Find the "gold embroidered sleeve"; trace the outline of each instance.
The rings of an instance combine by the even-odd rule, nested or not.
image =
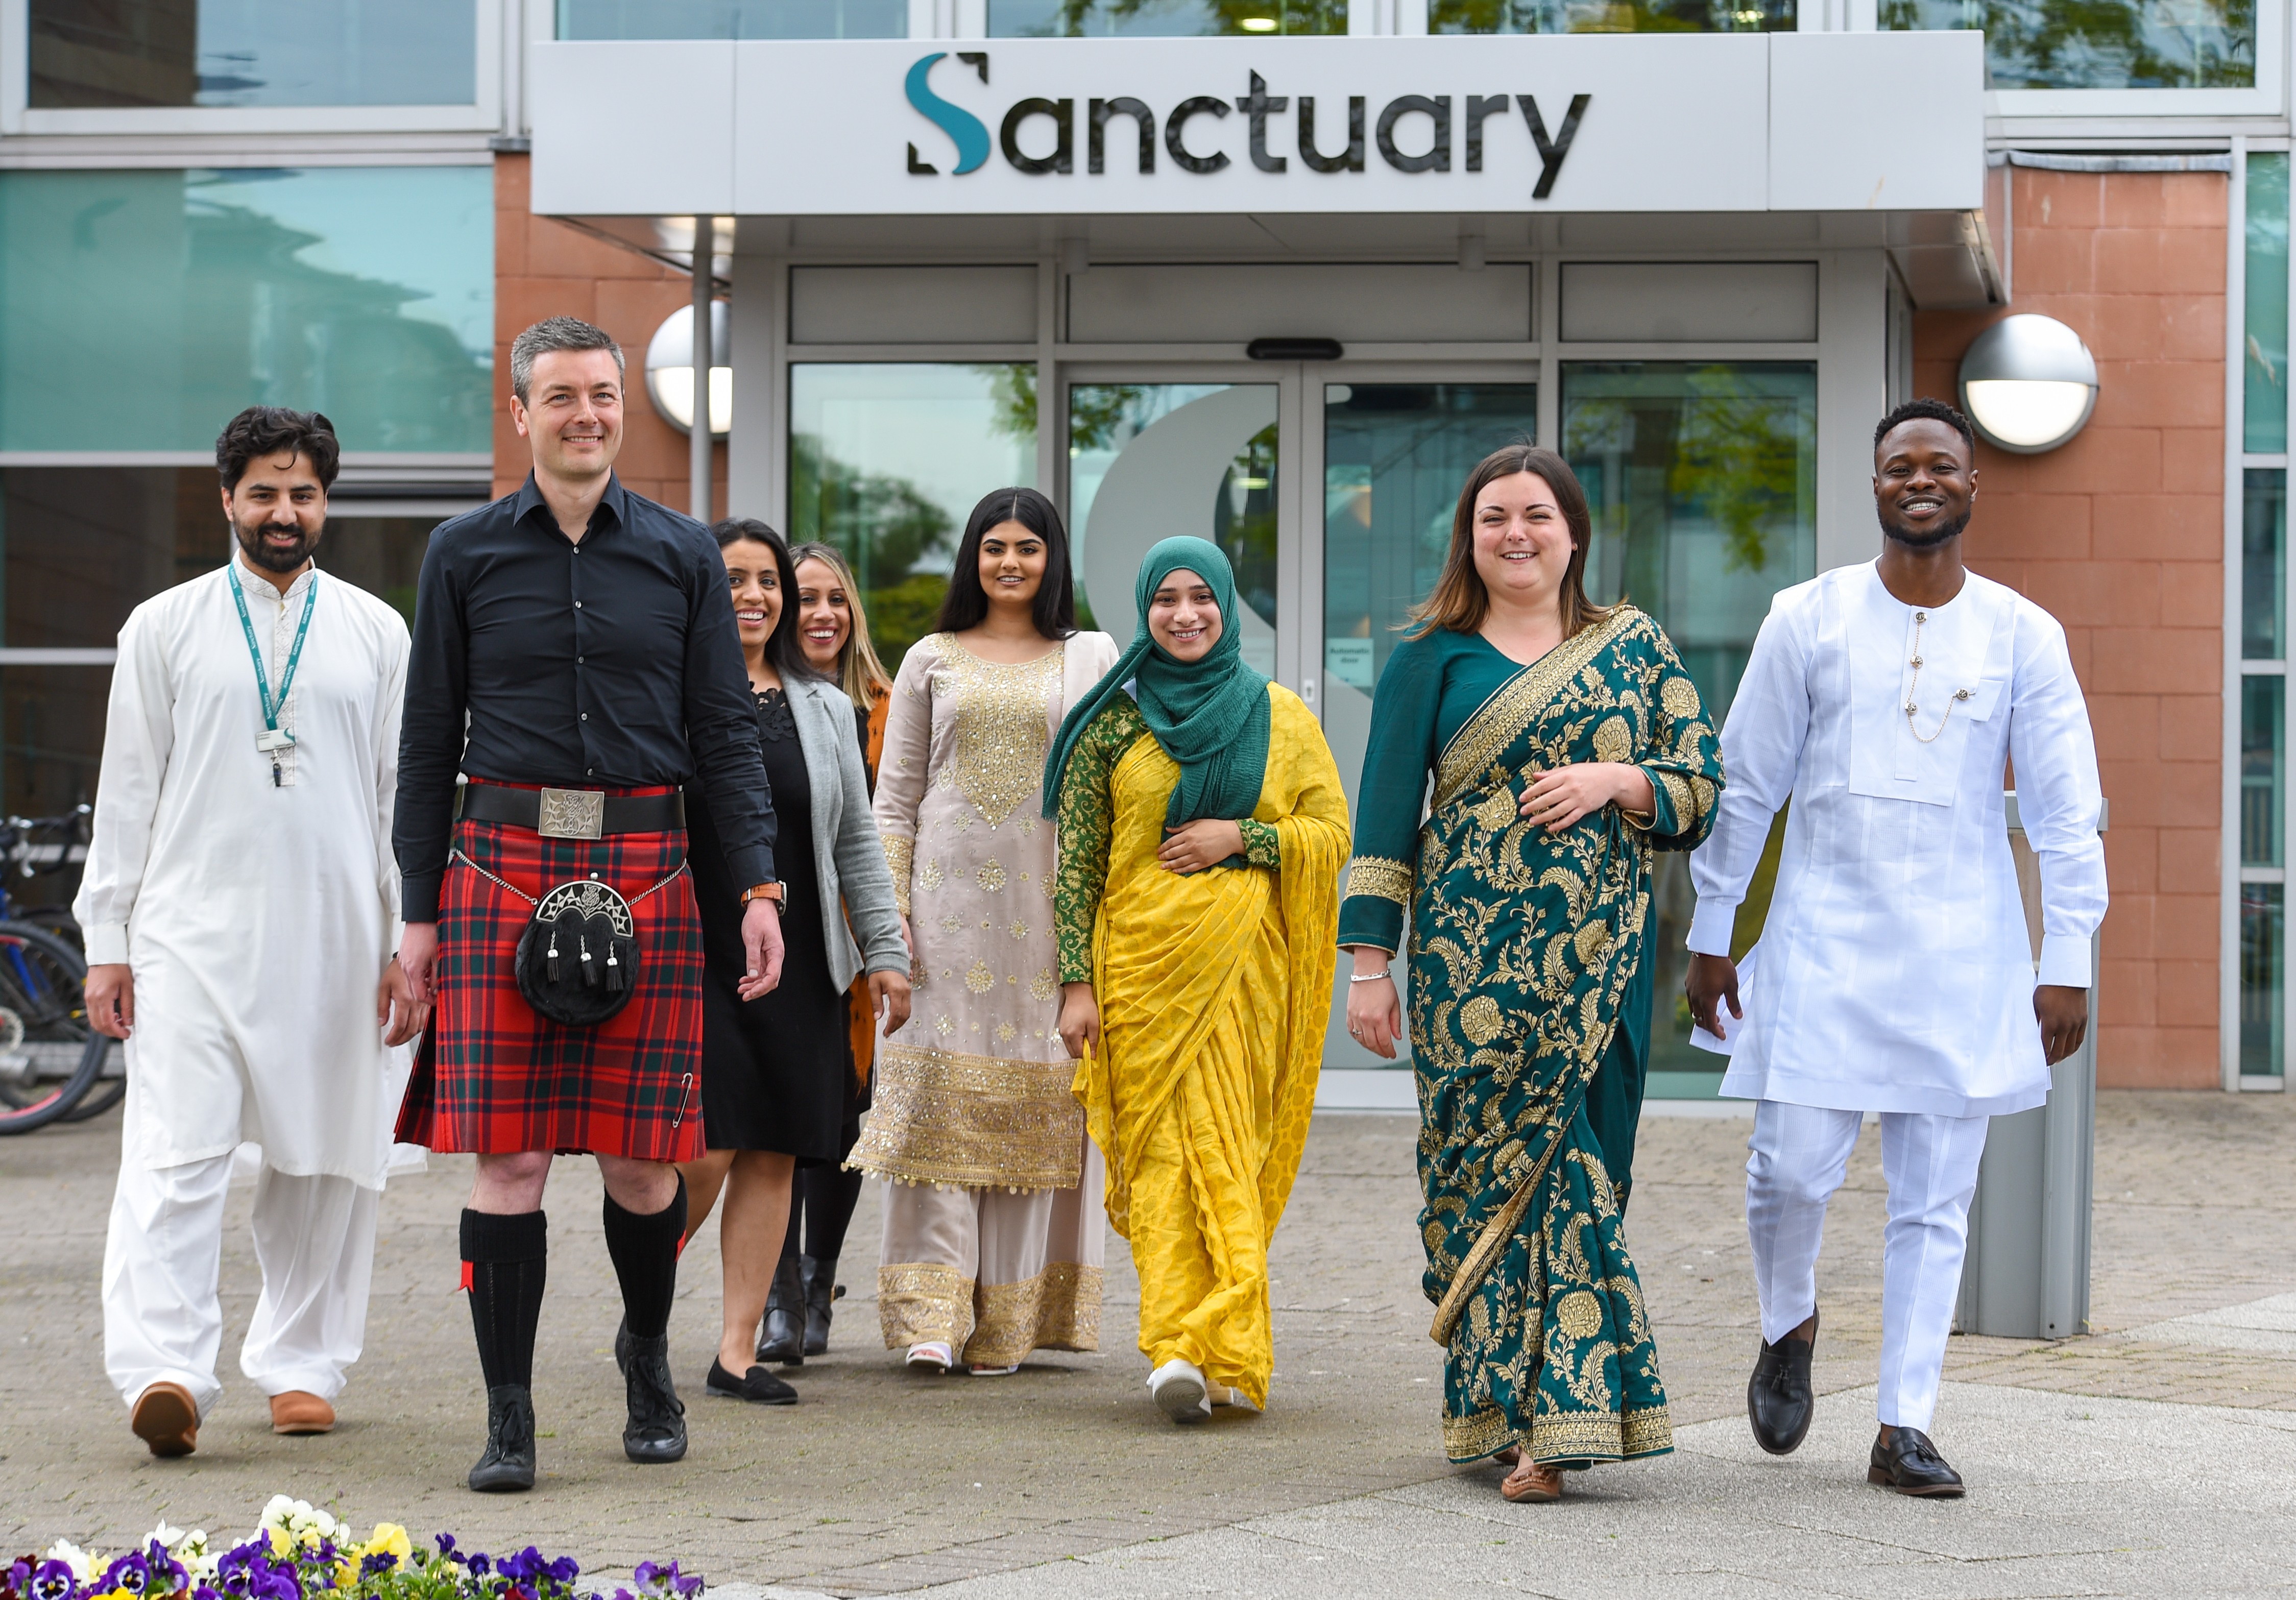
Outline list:
[[[1629,823],[1644,832],[1654,849],[1693,850],[1711,829],[1723,774],[1718,743],[1697,688],[1683,667],[1669,641],[1653,627],[1652,651],[1657,682],[1651,739],[1641,768],[1652,783],[1654,811],[1646,817],[1627,816]]]
[[[1244,844],[1243,857],[1248,866],[1275,869],[1280,867],[1280,837],[1275,825],[1251,818],[1239,819],[1238,826]]]
[[[1098,908],[1106,885],[1114,820],[1110,780],[1118,759],[1146,729],[1134,702],[1121,693],[1113,696],[1078,737],[1062,778],[1057,809],[1059,859],[1054,912],[1060,981],[1065,983],[1094,981],[1092,950]]]
[[[888,834],[882,836],[882,843],[899,915],[906,917],[911,914],[911,882],[914,861],[914,841],[912,837]]]
[[[1343,899],[1364,896],[1394,903],[1398,907],[1408,909],[1413,888],[1413,867],[1407,862],[1359,856],[1349,861],[1344,882]]]

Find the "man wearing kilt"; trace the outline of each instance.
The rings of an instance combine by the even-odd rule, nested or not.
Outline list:
[[[531,449],[533,471],[518,493],[439,527],[422,570],[402,737],[394,842],[404,884],[403,970],[435,1013],[399,1116],[399,1138],[442,1152],[474,1152],[478,1175],[461,1223],[462,1260],[488,1400],[488,1440],[468,1481],[474,1490],[526,1489],[534,1482],[533,1355],[547,1258],[542,1196],[554,1153],[594,1154],[604,1183],[604,1235],[625,1303],[614,1349],[627,1387],[626,1454],[638,1463],[681,1459],[687,1435],[668,1364],[667,1332],[687,1202],[675,1163],[701,1157],[701,934],[685,854],[681,786],[699,775],[743,902],[744,999],[771,991],[782,968],[772,811],[722,559],[701,523],[625,490],[611,470],[622,439],[624,356],[603,331],[563,316],[536,323],[513,341],[512,418]],[[456,771],[469,778],[456,815]]]

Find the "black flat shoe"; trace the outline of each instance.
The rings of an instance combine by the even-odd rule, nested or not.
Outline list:
[[[705,1383],[705,1391],[710,1395],[767,1405],[791,1405],[798,1402],[799,1393],[792,1386],[770,1374],[762,1365],[753,1366],[739,1377],[729,1373],[718,1359],[713,1358]]]
[[[1966,1490],[1961,1476],[1944,1460],[1923,1432],[1898,1425],[1886,1430],[1872,1448],[1867,1482],[1890,1487],[1901,1495],[1936,1497],[1962,1497]]]
[[[806,1356],[824,1356],[827,1351],[829,1332],[832,1323],[832,1301],[844,1294],[843,1285],[834,1284],[837,1259],[800,1256],[798,1261],[804,1310],[804,1333],[803,1351]]]
[[[804,1335],[805,1306],[797,1256],[781,1257],[770,1288],[757,1358],[760,1362],[777,1362],[785,1366],[802,1366],[807,1352]]]
[[[627,1418],[623,1438],[626,1454],[634,1463],[660,1464],[678,1461],[687,1451],[687,1436],[683,1405],[676,1396],[668,1365],[667,1335],[642,1339],[629,1333],[626,1325],[618,1333],[614,1355],[625,1378]]]
[[[1759,1447],[1771,1455],[1790,1455],[1804,1440],[1815,1410],[1810,1375],[1816,1326],[1814,1312],[1809,1341],[1789,1337],[1774,1343],[1763,1342],[1747,1390],[1747,1412],[1753,1434]]]
[[[522,1491],[532,1489],[536,1474],[535,1418],[529,1387],[507,1383],[488,1390],[488,1435],[484,1453],[468,1474],[469,1489],[481,1493]]]

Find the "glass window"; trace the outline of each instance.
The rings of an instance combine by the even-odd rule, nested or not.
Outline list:
[[[212,570],[229,557],[233,543],[212,467],[0,469],[0,644],[19,648],[109,648],[132,609],[152,595]],[[101,665],[0,665],[0,808],[28,815],[55,815],[93,798],[100,761],[111,671]],[[415,576],[437,517],[362,517],[354,500],[338,497],[323,536],[316,558],[322,570],[383,597],[411,620]]]
[[[1398,643],[1410,607],[1429,595],[1447,554],[1459,489],[1472,467],[1494,448],[1537,435],[1537,387],[1522,384],[1327,384],[1324,390],[1324,656],[1332,694],[1349,687],[1368,696]]]
[[[1587,587],[1597,603],[1628,598],[1653,615],[1668,632],[1719,727],[1774,594],[1815,575],[1816,369],[1808,363],[1571,363],[1562,367],[1562,450],[1587,492],[1595,535]],[[1692,1047],[1683,987],[1686,961],[1684,940],[1696,901],[1683,854],[1659,856],[1652,878],[1651,1071],[1714,1071],[1721,1060]]]
[[[249,404],[277,404],[328,414],[348,451],[483,453],[491,449],[494,209],[491,169],[479,167],[111,171],[57,170],[0,172],[0,451],[209,451],[222,423]]]
[[[2242,678],[2241,820],[2241,858],[2243,866],[2275,867],[2284,865],[2283,835],[2284,764],[2285,678],[2276,675]]]
[[[1349,0],[988,0],[988,32],[991,37],[1190,37],[1249,35],[1329,35],[1348,33]]]
[[[1257,671],[1274,674],[1277,516],[1277,387],[1273,384],[1074,384],[1070,390],[1070,505],[1077,547],[1080,609],[1123,644],[1130,640],[1137,615],[1134,587],[1140,562],[1152,545],[1165,537],[1191,534],[1217,544],[1230,558],[1243,608],[1242,654]]]
[[[2243,559],[2243,657],[2249,660],[2282,660],[2286,652],[2286,472],[2282,469],[2249,469],[2244,472]]]
[[[931,631],[965,520],[980,497],[1001,486],[1035,487],[1037,448],[1036,369],[1032,364],[795,364],[791,369],[790,537],[832,543],[851,561],[864,593],[873,643],[892,670],[910,644]]]
[[[2240,1072],[2244,1076],[2281,1076],[2284,1075],[2284,888],[2281,884],[2243,883],[2241,887],[2240,972]]]
[[[1986,35],[1988,86],[1996,89],[2187,88],[2249,87],[2255,82],[2255,0],[1881,0],[1879,26],[1885,30],[1982,29]]]
[[[557,0],[557,37],[561,39],[700,39],[902,38],[909,34],[909,0]]]
[[[1796,0],[1431,0],[1428,10],[1428,31],[1436,34],[1534,34],[1670,32],[1794,31],[1798,26]]]
[[[29,104],[32,108],[247,107],[472,104],[476,101],[476,0],[29,0]]]
[[[2246,451],[2276,453],[2286,449],[2288,403],[2287,382],[2290,261],[2289,208],[2290,170],[2287,152],[2259,152],[2248,156],[2246,179],[2243,435]]]

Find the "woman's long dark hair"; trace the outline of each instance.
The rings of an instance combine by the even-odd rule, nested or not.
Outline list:
[[[766,643],[765,655],[786,685],[803,680],[826,680],[805,656],[801,644],[798,611],[795,566],[787,543],[780,534],[758,519],[729,518],[714,523],[710,529],[721,551],[734,542],[750,541],[767,546],[773,553],[778,576],[781,603],[775,628]]]
[[[1031,611],[1037,633],[1051,640],[1064,640],[1076,633],[1074,587],[1068,540],[1061,517],[1051,501],[1037,489],[1005,487],[986,496],[972,512],[955,559],[948,588],[935,623],[935,632],[956,632],[980,625],[988,613],[988,601],[980,579],[980,551],[984,536],[990,529],[1008,521],[1019,522],[1046,543],[1047,564]]]

